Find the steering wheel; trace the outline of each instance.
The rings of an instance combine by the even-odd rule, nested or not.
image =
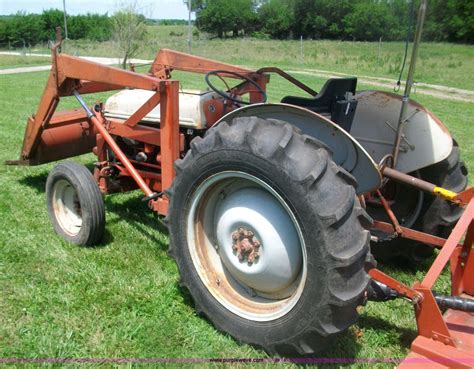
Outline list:
[[[253,104],[250,102],[244,101],[240,99],[234,97],[229,93],[219,89],[213,85],[210,81],[210,76],[215,76],[222,80],[228,89],[231,90],[221,74],[234,76],[247,82],[257,88],[257,92],[261,94],[263,98],[263,102],[267,102],[267,95],[265,91],[254,81],[248,77],[238,73],[230,71],[220,70],[209,71],[205,76],[205,80],[208,86],[215,92],[224,98],[239,104],[248,105]]]

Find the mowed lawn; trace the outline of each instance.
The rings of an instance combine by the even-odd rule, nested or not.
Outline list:
[[[18,158],[27,117],[35,111],[48,75],[45,71],[34,73],[0,76],[0,215],[0,358],[266,358],[266,353],[245,345],[240,345],[227,335],[217,332],[207,320],[196,315],[189,295],[178,286],[179,277],[174,261],[167,256],[168,236],[158,219],[141,200],[141,192],[105,196],[107,215],[106,237],[100,247],[82,248],[68,244],[55,235],[47,215],[44,188],[47,176],[54,163],[36,167],[4,166],[3,161]],[[362,308],[360,321],[336,342],[333,349],[322,356],[341,358],[403,358],[417,333],[411,304],[401,300],[385,303],[369,303]],[[473,103],[449,101],[415,94],[415,99],[437,114],[449,128],[458,141],[470,172],[474,173],[474,148],[472,144],[474,129],[471,123],[474,110]],[[420,279],[430,265],[426,263],[422,265],[380,265],[383,270],[408,284]],[[271,100],[296,91],[276,77],[269,86]],[[184,86],[190,88],[204,88],[203,76],[177,73]],[[318,89],[325,80],[302,74],[304,82]],[[92,154],[73,159],[90,166],[94,161]],[[449,280],[445,273],[436,289],[446,292]],[[65,109],[78,106],[75,101],[69,98],[59,107]],[[107,94],[87,99],[91,103]],[[246,60],[254,66],[257,60]],[[378,365],[393,367],[394,363]],[[370,86],[360,85],[359,90]]]

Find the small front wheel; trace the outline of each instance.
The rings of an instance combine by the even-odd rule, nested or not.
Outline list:
[[[105,209],[102,195],[92,175],[86,167],[73,162],[65,162],[56,166],[49,174],[46,185],[46,191],[48,211],[51,220],[56,233],[69,242],[79,245],[93,245],[99,242],[103,237],[105,226]]]

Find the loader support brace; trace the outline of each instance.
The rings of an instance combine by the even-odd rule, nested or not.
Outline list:
[[[135,181],[142,191],[145,193],[146,197],[151,198],[156,197],[156,195],[149,187],[117,144],[103,125],[92,111],[88,107],[84,101],[81,96],[77,91],[73,91],[73,93],[76,98],[86,112],[88,117],[95,127],[99,133],[104,139],[110,148],[118,158],[128,171],[131,176]]]

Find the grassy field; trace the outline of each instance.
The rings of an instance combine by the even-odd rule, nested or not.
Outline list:
[[[55,164],[32,167],[13,167],[2,164],[5,160],[18,158],[27,116],[35,111],[48,75],[45,71],[36,73],[0,76],[0,141],[0,217],[0,357],[53,358],[109,357],[166,358],[266,358],[266,354],[249,346],[237,344],[232,338],[218,332],[204,319],[196,315],[188,294],[179,288],[177,269],[174,263],[166,254],[168,243],[167,233],[156,218],[140,200],[142,195],[138,192],[105,197],[107,213],[107,231],[103,244],[94,248],[79,248],[66,243],[56,236],[49,221],[45,204],[44,187],[48,173]],[[396,76],[390,69],[389,62],[381,62],[380,68],[362,61],[364,50],[377,50],[378,45],[312,41],[305,42],[305,61],[298,61],[300,43],[255,40],[201,41],[194,43],[197,54],[240,64],[277,65],[287,67],[304,66],[353,73],[366,66],[360,73],[375,76]],[[412,308],[407,302],[400,300],[381,304],[369,303],[362,309],[360,321],[345,334],[325,356],[340,358],[403,358],[416,334]],[[427,82],[474,89],[472,78],[472,48],[458,45],[437,44],[426,46],[422,51],[431,57],[420,63],[421,71]],[[470,172],[474,172],[473,128],[471,121],[474,111],[473,103],[446,101],[436,98],[419,95],[414,98],[437,114],[446,124],[458,141]],[[421,277],[428,267],[428,263],[421,265],[381,265],[382,269],[408,284]],[[185,51],[185,36],[171,36],[161,29],[162,35],[140,57],[149,57],[160,47],[173,47]],[[276,77],[270,84],[270,98],[275,101],[295,90]],[[204,88],[202,76],[176,73],[185,88]],[[75,46],[81,55],[104,54],[111,46],[106,44],[103,49],[69,44],[71,51]],[[382,51],[392,58],[399,58],[403,44],[383,44]],[[301,74],[304,82],[318,89],[325,80]],[[449,49],[459,65],[448,68],[449,58],[444,57]],[[436,289],[446,292],[448,280],[444,274]],[[74,160],[89,165],[95,160],[91,154]],[[61,109],[78,107],[73,100],[67,98]],[[348,54],[359,55],[360,61],[341,61]],[[14,65],[10,62],[2,60],[3,69]],[[324,46],[333,62],[323,55]],[[380,367],[393,367],[395,364],[379,364]],[[370,86],[359,85],[360,90]],[[98,97],[90,97],[92,103]]]
[[[404,42],[382,42],[379,48],[379,43],[361,42],[350,42],[319,40],[289,41],[265,40],[243,38],[222,40],[209,38],[205,33],[193,36],[192,50],[194,54],[240,65],[265,66],[278,66],[284,68],[308,68],[341,72],[360,76],[364,75],[387,78],[396,81],[403,56]],[[460,45],[444,43],[425,43],[421,45],[416,80],[420,82],[474,90],[474,47],[470,45]],[[160,48],[169,48],[184,52],[188,51],[186,26],[148,26],[148,39],[135,57],[151,60]],[[113,41],[99,43],[82,40],[76,41],[71,40],[64,44],[63,50],[75,55],[119,57]],[[48,52],[43,48],[39,48],[35,51]]]
[[[41,65],[46,65],[50,64],[50,59],[43,57],[39,57],[23,55],[0,55],[0,69],[4,69],[22,67]]]

